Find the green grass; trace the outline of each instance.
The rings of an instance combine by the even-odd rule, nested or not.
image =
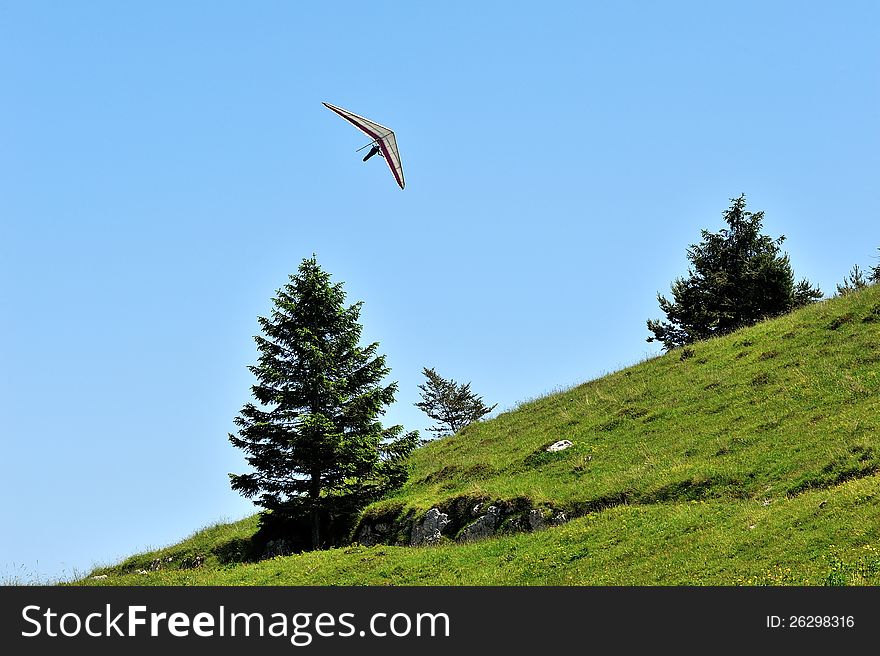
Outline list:
[[[413,453],[411,480],[392,497],[365,510],[365,516],[420,514],[435,506],[451,508],[457,499],[479,499],[563,510],[574,521],[538,532],[513,534],[467,545],[451,543],[435,547],[357,546],[252,563],[237,562],[256,528],[256,519],[208,528],[176,546],[134,557],[116,566],[97,570],[81,582],[92,584],[327,585],[536,584],[880,584],[880,476],[880,285],[724,336],[675,351],[562,392],[531,401],[490,421],[476,423],[456,436],[433,442]],[[570,439],[575,446],[552,455],[543,449],[559,439]]]

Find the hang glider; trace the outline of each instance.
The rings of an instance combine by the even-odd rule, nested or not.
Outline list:
[[[365,157],[364,162],[376,154],[382,155],[388,165],[398,185],[403,189],[405,184],[401,161],[394,132],[388,128],[342,108],[323,102],[322,104],[352,124],[370,137],[373,141],[368,145],[372,148]]]

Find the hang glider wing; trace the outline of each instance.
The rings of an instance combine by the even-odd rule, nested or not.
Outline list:
[[[401,161],[394,132],[388,128],[342,108],[323,102],[322,104],[348,121],[371,138],[386,161],[398,185],[403,189],[405,184]]]

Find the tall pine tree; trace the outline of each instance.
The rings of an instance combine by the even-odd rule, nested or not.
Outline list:
[[[233,445],[244,450],[253,473],[230,475],[232,487],[274,514],[309,514],[313,550],[322,547],[321,518],[333,507],[353,508],[361,506],[406,480],[404,460],[418,442],[418,432],[403,433],[402,426],[383,428],[379,420],[386,406],[394,401],[397,383],[381,384],[390,371],[383,355],[377,355],[378,343],[360,346],[362,326],[358,323],[362,302],[346,307],[342,283],[333,283],[314,257],[305,259],[286,285],[277,291],[270,316],[258,318],[263,334],[255,337],[259,353],[258,364],[249,367],[258,380],[251,390],[258,404],[246,403],[235,421],[239,435],[228,435]]]
[[[647,341],[661,341],[667,350],[713,336],[724,334],[767,318],[779,315],[821,298],[822,292],[803,279],[796,284],[788,256],[780,251],[784,236],[774,239],[761,233],[764,211],[752,213],[746,210],[745,195],[731,200],[731,207],[722,214],[728,227],[716,233],[702,230],[702,242],[689,247],[686,254],[691,264],[687,278],[678,278],[672,284],[672,302],[658,294],[658,302],[668,321],[648,320],[647,327],[653,334]]]

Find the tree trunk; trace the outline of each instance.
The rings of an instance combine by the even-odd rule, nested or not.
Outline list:
[[[316,550],[320,548],[320,510],[314,505],[311,514],[311,533],[312,549]]]
[[[311,477],[311,483],[309,493],[311,509],[311,537],[312,549],[316,550],[320,548],[320,521],[321,517],[319,504],[320,492],[320,473],[313,470]]]

